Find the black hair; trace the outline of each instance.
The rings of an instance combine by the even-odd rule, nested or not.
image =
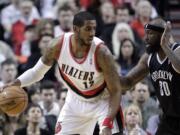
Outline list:
[[[120,53],[119,58],[118,57],[118,62],[122,64],[123,62],[125,65],[126,61],[124,59],[121,51],[122,51],[123,44],[127,41],[130,41],[133,47],[133,52],[131,57],[132,61],[132,64],[135,66],[139,60],[138,52],[136,44],[130,39],[128,38],[126,38],[121,41],[120,51],[119,49]]]
[[[40,90],[38,85],[32,85],[28,88],[27,93],[28,91],[28,99],[29,103],[30,103],[34,102],[32,100],[32,96],[36,94],[36,93],[40,93]]]
[[[73,12],[72,8],[66,3],[65,4],[59,7],[58,10],[58,14],[62,11],[72,11]]]
[[[27,115],[29,111],[32,107],[35,107],[40,108],[42,114],[43,116],[43,110],[40,106],[39,104],[35,103],[32,103],[28,104],[28,105],[24,113]]]
[[[90,13],[86,11],[82,11],[76,14],[75,15],[73,21],[73,25],[80,27],[82,27],[84,25],[84,21],[89,20],[95,20],[95,17]]]
[[[40,88],[41,93],[43,91],[41,90],[48,89],[55,89],[55,85],[52,81],[48,80],[46,80],[42,82]]]
[[[2,67],[5,65],[11,65],[12,64],[16,66],[17,68],[17,63],[12,59],[8,59],[4,60],[1,64],[1,68]]]
[[[120,10],[128,10],[129,15],[130,14],[130,10],[127,4],[126,4],[119,6],[115,7],[115,14],[117,14],[117,11]]]

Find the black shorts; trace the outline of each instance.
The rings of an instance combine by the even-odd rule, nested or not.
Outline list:
[[[180,118],[175,118],[164,116],[163,116],[160,121],[160,123],[157,130],[156,135],[180,135]]]

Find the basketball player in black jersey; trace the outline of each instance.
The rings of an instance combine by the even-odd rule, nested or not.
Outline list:
[[[119,77],[124,90],[130,89],[134,85],[141,80],[150,73],[151,79],[153,84],[155,88],[156,94],[157,96],[163,111],[163,116],[161,120],[160,124],[156,133],[156,135],[180,135],[180,44],[174,42],[171,33],[171,26],[170,22],[166,22],[158,17],[149,23],[150,24],[145,25],[145,32],[146,34],[145,39],[147,46],[147,53],[144,54],[136,66],[129,72],[127,76],[123,77]]]

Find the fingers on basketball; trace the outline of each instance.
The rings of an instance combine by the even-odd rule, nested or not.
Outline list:
[[[21,88],[17,86],[10,86],[5,88],[4,88],[2,92],[0,94],[0,109],[7,114],[11,116],[16,116],[22,113],[26,108],[28,104],[28,97],[26,92]]]

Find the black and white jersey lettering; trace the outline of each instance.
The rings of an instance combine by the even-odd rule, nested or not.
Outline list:
[[[153,53],[155,54],[150,54],[149,58],[148,63],[149,68],[152,82],[155,88],[156,94],[159,100],[160,104],[161,108],[162,106],[163,111],[167,116],[180,117],[180,75],[173,66],[171,62],[167,57],[163,60],[161,61],[157,53]],[[178,48],[180,47],[180,45],[176,43],[170,48],[173,50],[173,51]]]

